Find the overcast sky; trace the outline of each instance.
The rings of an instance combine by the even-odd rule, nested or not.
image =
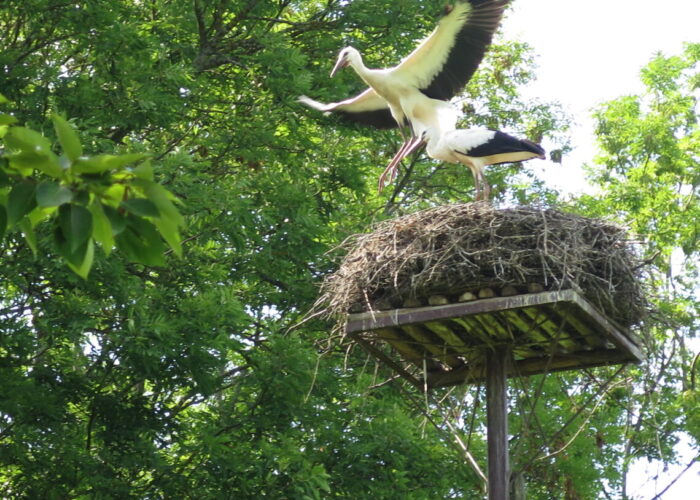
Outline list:
[[[596,105],[623,95],[640,93],[642,88],[639,78],[640,69],[659,51],[667,55],[681,54],[684,42],[700,42],[700,0],[515,0],[513,10],[503,23],[505,38],[522,40],[530,44],[537,55],[538,80],[526,89],[527,95],[547,101],[555,100],[561,103],[578,124],[571,133],[575,150],[560,166],[544,161],[535,167],[548,182],[574,192],[581,188],[583,175],[579,168],[582,163],[590,162],[595,152],[590,111]],[[664,489],[683,467],[672,467],[665,473],[661,465],[638,462],[630,475],[628,492],[637,500],[649,500]],[[696,463],[664,496],[662,500],[684,500],[700,497],[700,464]],[[697,452],[686,448],[685,457],[688,463]]]
[[[514,0],[514,6],[502,25],[505,38],[529,42],[537,55],[538,79],[526,89],[527,95],[561,102],[579,126],[571,132],[575,151],[564,159],[563,167],[541,162],[531,162],[527,165],[544,172],[554,185],[576,191],[582,184],[583,175],[577,168],[581,163],[590,162],[595,152],[590,111],[595,105],[626,94],[639,93],[642,89],[639,77],[640,70],[659,51],[667,55],[681,54],[684,42],[700,42],[700,0]]]

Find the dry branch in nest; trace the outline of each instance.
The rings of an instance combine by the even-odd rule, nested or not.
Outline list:
[[[407,304],[427,304],[428,297],[442,294],[454,300],[464,292],[490,288],[510,287],[522,292],[535,285],[545,290],[576,289],[611,319],[626,328],[640,322],[646,308],[642,291],[639,260],[623,228],[609,222],[554,210],[529,207],[498,209],[483,203],[465,203],[438,207],[379,223],[371,233],[355,235],[341,246],[348,251],[338,270],[324,281],[317,306],[327,315],[344,322],[347,313],[401,307]]]

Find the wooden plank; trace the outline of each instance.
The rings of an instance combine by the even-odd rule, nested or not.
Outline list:
[[[539,315],[523,308],[522,309],[512,310],[510,312],[519,317],[524,321],[529,322],[531,326],[531,330],[529,336],[533,344],[538,344],[546,352],[551,354],[552,350],[559,351],[560,349],[556,348],[558,345],[550,333],[550,328],[547,328],[544,324],[548,317]]]
[[[594,349],[604,347],[605,341],[586,321],[579,318],[579,314],[580,308],[575,304],[567,302],[562,302],[547,308],[551,313],[555,315],[561,320],[565,320],[570,326],[581,338],[587,345]]]
[[[399,331],[391,328],[385,328],[373,331],[377,339],[384,340],[390,345],[405,359],[422,369],[424,360],[427,360],[429,369],[437,369],[437,364],[424,351],[406,342],[406,339],[401,335]]]
[[[396,309],[388,311],[358,313],[349,315],[346,330],[350,332],[371,330],[384,327],[397,326],[404,324],[418,323],[482,313],[554,303],[563,300],[571,301],[574,292],[570,290],[562,290],[505,297],[501,297],[444,305],[405,309]]]
[[[403,325],[401,329],[418,342],[437,359],[454,368],[463,364],[454,353],[448,350],[442,339],[434,338],[432,332],[426,331],[421,325]]]
[[[367,352],[390,367],[417,388],[423,390],[424,386],[424,382],[420,381],[406,370],[405,370],[403,366],[385,354],[379,349],[372,345],[372,343],[364,339],[357,333],[350,333],[349,335]],[[428,381],[430,378],[428,374]]]
[[[521,376],[528,376],[568,370],[627,363],[636,361],[624,352],[617,350],[599,350],[595,351],[588,351],[572,354],[561,354],[551,358],[545,357],[517,360],[513,362],[513,367],[508,372],[508,377]],[[485,381],[485,370],[483,366],[467,366],[448,372],[428,374],[428,384],[429,388],[481,382]]]
[[[424,358],[428,359],[428,382],[431,387],[473,382],[486,379],[482,348],[506,342],[513,343],[513,352],[520,358],[515,363],[518,375],[531,375],[539,373],[629,362],[639,362],[642,358],[639,339],[633,334],[620,329],[573,289],[476,300],[471,302],[349,315],[345,330],[350,334],[361,331],[375,331],[397,351],[399,355],[422,370]],[[420,386],[420,381],[399,363],[392,359],[391,366]],[[391,357],[365,341],[384,362]],[[611,342],[615,349],[605,349]],[[489,313],[497,317],[485,318]]]
[[[507,391],[507,364],[509,356],[509,349],[501,347],[488,353],[486,364],[487,433],[488,459],[488,500],[508,500],[509,494],[508,467],[508,427],[507,408],[508,404]]]
[[[581,349],[579,344],[569,337],[566,328],[566,321],[559,321],[558,324],[553,321],[552,318],[541,309],[530,307],[528,308],[523,308],[522,312],[531,318],[535,323],[539,325],[540,329],[547,334],[553,342],[558,343],[561,349],[567,352],[575,352]]]
[[[603,329],[612,342],[619,348],[623,350],[640,363],[643,358],[643,354],[640,348],[641,342],[635,335],[630,332],[622,333],[613,323],[600,313],[587,301],[577,294],[573,294],[571,301],[576,303],[580,308],[584,314],[588,316],[588,319],[594,321],[599,327]]]
[[[558,325],[562,325],[567,339],[570,339],[575,345],[574,351],[582,350],[586,350],[592,347],[591,343],[582,332],[575,324],[575,320],[572,320],[573,316],[566,311],[569,309],[578,309],[578,306],[569,302],[559,302],[561,303],[541,306],[542,312],[549,317],[553,324]],[[604,347],[605,342],[601,341],[599,345],[594,347]],[[580,326],[584,327],[584,325],[578,322]],[[596,338],[599,335],[595,334]]]
[[[524,337],[528,337],[537,330],[537,327],[533,324],[531,320],[524,318],[519,315],[517,310],[505,310],[499,313],[503,315],[511,325],[516,328],[519,335]]]
[[[424,326],[444,340],[446,344],[458,353],[465,353],[471,349],[454,333],[454,332],[446,323],[435,321],[425,321]]]
[[[497,313],[492,314],[500,324],[504,324],[509,331],[509,336],[513,339],[510,344],[513,350],[513,354],[517,353],[522,356],[528,358],[541,356],[543,352],[538,341],[529,336],[534,332],[530,331],[526,333],[522,331],[520,326],[514,322],[510,314],[515,311],[502,311]],[[522,326],[522,322],[519,324]]]
[[[534,350],[529,346],[530,342],[522,342],[524,335],[518,327],[514,325],[510,318],[504,314],[508,311],[500,311],[487,314],[479,314],[471,316],[471,318],[483,325],[486,330],[497,332],[498,344],[502,345],[506,344],[511,346],[515,346],[515,352],[524,357],[540,356],[543,352]]]
[[[542,329],[540,325],[520,309],[516,310],[509,310],[503,312],[509,320],[519,328],[529,341],[525,343],[532,347],[538,347],[539,355],[550,352],[552,340]]]
[[[464,317],[459,317],[449,318],[449,321],[455,323],[465,330],[467,336],[464,340],[471,345],[488,345],[494,342],[493,340],[488,332],[484,330],[481,324],[474,321],[474,316],[466,316]]]
[[[524,294],[508,297],[499,297],[445,305],[441,306],[433,306],[385,311],[350,314],[346,326],[346,332],[365,331],[390,326],[423,322],[504,310],[518,309],[560,302],[567,302],[575,304],[586,314],[587,318],[602,326],[604,333],[612,338],[613,342],[639,355],[641,360],[641,352],[638,348],[634,351],[634,346],[641,346],[637,338],[629,332],[622,334],[614,324],[600,313],[586,300],[573,290],[561,290],[548,292]]]
[[[617,350],[605,349],[593,351],[581,351],[577,353],[557,355],[551,359],[545,358],[534,358],[522,360],[515,365],[512,376],[517,376],[521,375],[526,376],[548,372],[567,370],[624,363],[634,361],[625,353]]]
[[[477,322],[482,325],[483,329],[489,333],[490,337],[498,343],[512,343],[514,339],[510,331],[499,322],[495,317],[494,313],[489,314],[477,314],[472,316],[475,322]]]

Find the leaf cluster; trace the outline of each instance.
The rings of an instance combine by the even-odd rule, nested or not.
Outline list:
[[[85,155],[78,134],[64,118],[56,114],[51,116],[61,153],[55,153],[50,139],[30,128],[19,126],[14,115],[0,113],[0,241],[8,231],[19,229],[35,255],[38,251],[36,227],[44,221],[51,226],[53,248],[73,271],[85,279],[93,264],[95,243],[99,243],[105,254],[109,255],[116,246],[132,261],[155,266],[165,264],[163,238],[177,255],[181,254],[179,227],[184,223],[172,194],[154,181],[153,169],[148,154],[137,153]]]

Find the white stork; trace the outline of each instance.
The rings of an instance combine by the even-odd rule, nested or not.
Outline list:
[[[442,102],[431,113],[416,116],[415,130],[421,140],[427,142],[426,153],[432,158],[451,163],[459,163],[467,166],[474,176],[476,192],[475,200],[489,200],[490,188],[483,173],[484,168],[489,165],[524,161],[535,158],[545,159],[545,151],[541,146],[527,139],[520,139],[499,131],[480,128],[468,129],[456,129],[457,112],[449,103]],[[380,178],[380,192],[383,187],[386,175],[390,172],[388,168]]]
[[[366,67],[359,52],[351,46],[342,50],[332,71],[331,77],[342,67],[351,66],[369,87],[357,96],[343,101],[325,104],[303,96],[299,97],[300,102],[324,112],[337,114],[347,120],[380,128],[391,128],[399,126],[405,141],[385,172],[393,170],[400,160],[416,148],[422,142],[415,132],[415,115],[428,113],[442,101],[448,100],[461,90],[475,72],[483,57],[509,0],[460,0],[452,7],[448,7],[445,14],[434,31],[410,54],[396,67],[385,69],[371,69]],[[411,139],[407,139],[402,129],[411,127]]]

